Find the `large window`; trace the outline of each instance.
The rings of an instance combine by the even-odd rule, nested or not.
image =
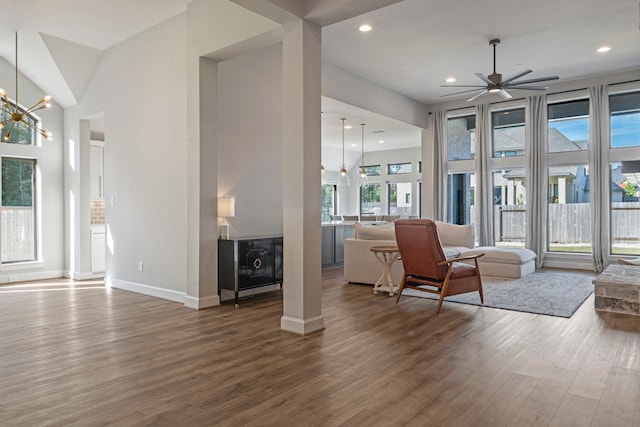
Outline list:
[[[336,199],[337,195],[336,186],[331,184],[323,184],[321,187],[321,221],[326,222],[331,220],[331,215],[336,215]]]
[[[32,159],[2,157],[2,192],[1,225],[0,232],[2,245],[1,250],[1,263],[10,263],[30,261],[36,260],[37,249],[36,244],[35,191],[35,178],[36,162]]]
[[[493,170],[493,205],[494,237],[496,246],[515,247],[524,247],[526,235],[526,193],[524,160],[525,152],[525,126],[524,119],[525,109],[520,107],[504,110],[494,111],[491,115],[492,126]]]
[[[360,215],[382,215],[381,192],[381,184],[377,183],[371,183],[360,187]]]
[[[410,182],[403,182],[399,183],[392,183],[388,184],[389,204],[388,209],[389,215],[399,215],[405,218],[407,218],[413,214],[411,213],[412,207],[412,186]]]
[[[555,252],[590,253],[592,249],[591,242],[591,214],[590,205],[588,152],[589,146],[589,99],[578,99],[548,104],[548,190],[547,194],[548,204],[547,229],[548,251]]]
[[[609,101],[610,106],[611,140],[611,191],[610,195],[611,205],[611,253],[617,255],[640,255],[640,92],[636,91],[611,95]]]

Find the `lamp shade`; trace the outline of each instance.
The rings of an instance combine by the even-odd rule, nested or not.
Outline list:
[[[224,197],[218,198],[218,216],[221,217],[226,218],[235,216],[235,196],[226,196]]]

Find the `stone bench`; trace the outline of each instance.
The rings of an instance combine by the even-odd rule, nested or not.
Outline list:
[[[478,259],[478,263],[481,275],[508,278],[520,278],[535,271],[535,264],[536,254],[529,249],[523,248],[503,248],[491,246],[481,246],[463,252],[461,256],[475,255],[483,252],[485,255]]]
[[[595,298],[595,307],[596,311],[600,311],[620,313],[636,315],[640,315],[640,266],[630,265],[623,265],[611,264],[603,272],[593,279]]]

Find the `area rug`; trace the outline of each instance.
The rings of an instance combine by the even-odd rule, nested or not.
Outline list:
[[[478,292],[476,292],[446,297],[445,301],[474,305],[482,305],[488,307],[567,318],[571,317],[590,295],[593,291],[592,281],[595,275],[585,272],[572,272],[539,270],[519,279],[512,279],[483,276],[484,305],[480,303]],[[411,289],[404,289],[402,296],[407,296],[437,299],[436,295]]]

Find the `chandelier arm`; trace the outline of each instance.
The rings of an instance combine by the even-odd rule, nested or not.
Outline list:
[[[11,121],[8,132],[7,133],[4,138],[5,141],[7,141],[10,139],[11,135],[12,132],[15,126],[15,122],[13,121]]]
[[[36,111],[43,109],[49,108],[50,106],[50,104],[42,104],[42,102],[39,102],[37,103],[25,110],[25,114],[29,114]]]

